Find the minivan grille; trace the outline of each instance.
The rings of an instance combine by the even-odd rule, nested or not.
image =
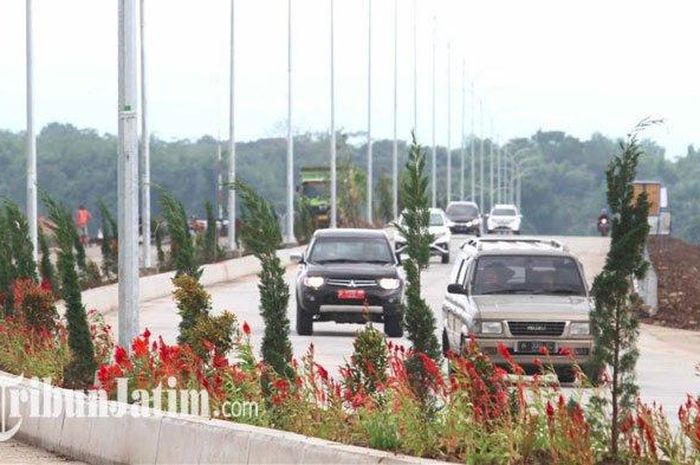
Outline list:
[[[510,331],[513,336],[562,336],[566,322],[532,322],[510,321],[509,320],[508,325]]]
[[[356,288],[362,288],[373,287],[377,285],[376,280],[358,279],[345,279],[329,278],[326,283],[331,286],[345,287]]]

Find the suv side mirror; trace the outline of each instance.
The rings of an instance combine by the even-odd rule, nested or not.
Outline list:
[[[304,263],[304,258],[303,253],[293,253],[291,254],[290,255],[290,260],[294,263],[301,264],[299,263]]]
[[[400,265],[402,264],[401,254],[400,253],[396,253],[395,255],[397,263]]]
[[[447,288],[447,292],[451,294],[466,294],[466,290],[462,284],[456,283],[450,283]]]

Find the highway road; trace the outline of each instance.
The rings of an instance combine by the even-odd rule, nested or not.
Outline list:
[[[700,353],[696,350],[700,345],[700,333],[643,325],[639,345],[641,356],[638,366],[638,376],[643,399],[661,401],[670,412],[675,412],[687,393],[700,393],[700,377],[696,373],[696,365],[700,360]],[[294,299],[292,296],[289,309],[292,331],[292,342],[295,355],[300,357],[313,342],[317,360],[333,373],[351,354],[354,335],[361,326],[350,324],[337,324],[332,322],[314,323],[314,336],[299,336],[294,332],[295,322]],[[263,333],[263,321],[259,314],[257,280],[254,275],[231,282],[210,287],[215,314],[226,309],[235,312],[241,324],[245,320],[251,325],[253,345],[258,349]],[[141,327],[147,327],[154,335],[162,335],[167,342],[174,342],[177,336],[179,319],[174,301],[170,298],[163,298],[144,303],[141,308]],[[609,245],[608,239],[596,237],[561,237],[557,239],[565,243],[583,262],[587,279],[590,284],[602,268]],[[436,257],[423,275],[423,293],[428,303],[438,316],[452,264],[442,265]],[[454,237],[451,245],[454,258],[465,237]],[[106,319],[114,329],[117,325],[117,313],[106,314]],[[286,273],[292,290],[296,266],[291,266]],[[408,341],[404,338],[393,341],[409,345]]]
[[[59,456],[35,447],[20,443],[14,440],[4,441],[0,441],[0,463],[9,465],[10,464],[64,465],[86,465],[81,462],[73,461],[67,458]]]

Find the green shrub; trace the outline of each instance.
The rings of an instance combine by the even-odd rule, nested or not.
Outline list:
[[[58,285],[54,266],[51,260],[51,254],[47,237],[40,226],[38,230],[38,243],[41,255],[39,267],[42,282],[47,283],[51,286],[51,290],[57,294],[60,290]]]
[[[202,271],[198,266],[195,247],[191,236],[190,236],[186,212],[182,203],[166,190],[161,188],[159,201],[164,219],[166,221],[171,240],[171,259],[175,268],[177,275],[187,274],[198,279],[201,275]]]
[[[101,245],[102,263],[102,271],[107,279],[111,275],[116,276],[118,273],[118,227],[116,222],[101,198],[98,202],[102,220],[102,229],[103,237]]]
[[[356,337],[353,343],[354,350],[346,367],[348,371],[347,388],[354,392],[364,388],[364,392],[375,392],[378,386],[386,384],[388,365],[388,351],[384,335],[374,327],[371,323],[367,323],[363,329],[357,332]]]
[[[81,291],[74,252],[76,244],[77,231],[70,213],[64,206],[51,199],[46,193],[42,193],[42,198],[49,211],[50,218],[56,225],[56,238],[59,249],[57,267],[61,282],[62,296],[65,302],[68,331],[68,343],[72,360],[65,366],[64,379],[67,387],[78,388],[87,388],[93,384],[96,367],[94,356],[94,349],[87,320],[85,308],[82,302]]]
[[[290,325],[287,313],[289,290],[285,276],[285,270],[277,255],[277,250],[283,241],[278,220],[273,207],[249,186],[241,182],[236,182],[233,186],[239,194],[243,205],[242,227],[240,235],[244,245],[261,263],[262,270],[259,274],[260,309],[265,325],[265,330],[262,343],[262,355],[264,360],[277,374],[290,377],[292,373],[290,366],[292,355],[292,349],[289,337]]]

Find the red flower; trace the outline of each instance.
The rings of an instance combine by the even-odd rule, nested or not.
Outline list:
[[[540,346],[539,350],[539,354],[543,356],[548,356],[549,354],[548,348],[547,347],[543,345],[544,346]]]
[[[573,356],[572,355],[572,351],[570,347],[560,347],[558,351],[558,354],[562,356],[569,357]]]
[[[140,337],[136,337],[132,343],[132,349],[136,357],[141,357],[147,354],[149,350],[148,343],[146,339]]]
[[[546,414],[549,420],[552,420],[554,416],[554,412],[555,413],[553,405],[548,400],[546,407]]]
[[[115,361],[118,365],[122,365],[125,361],[128,361],[128,355],[126,351],[123,347],[119,346],[116,346],[115,351]]]
[[[329,377],[327,370],[322,366],[318,364],[316,364],[318,371],[318,373],[322,380],[327,381],[328,381],[328,375]]]
[[[244,321],[242,328],[243,331],[246,336],[250,336],[251,330],[251,329],[247,321]]]

